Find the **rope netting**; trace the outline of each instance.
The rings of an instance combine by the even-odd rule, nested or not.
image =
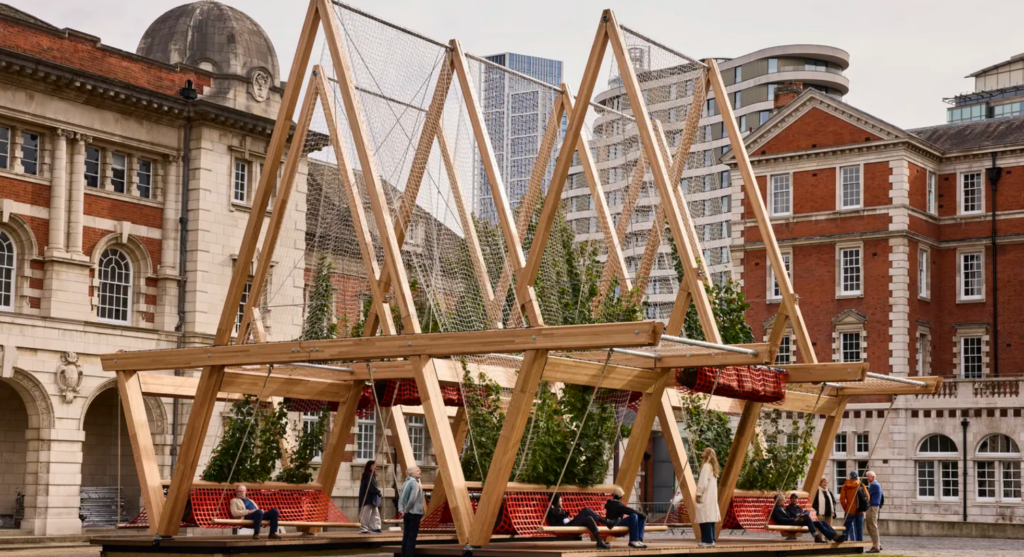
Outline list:
[[[738,495],[734,496],[723,520],[723,529],[741,529],[754,532],[768,532],[767,526],[771,524],[771,513],[774,507],[774,494],[766,493],[762,495]],[[677,507],[673,507],[666,515],[652,523],[689,526],[691,522],[685,502],[681,502]],[[811,508],[807,497],[798,498],[798,504],[812,513],[812,517],[817,516]]]
[[[554,534],[540,532],[540,527],[544,527],[551,493],[541,492],[506,492],[493,533],[495,535],[515,535],[521,537],[554,537]],[[571,516],[575,516],[584,508],[590,508],[601,516],[605,515],[604,506],[606,501],[611,498],[611,494],[595,493],[561,493],[562,506]],[[421,531],[454,531],[454,522],[449,507],[446,503],[424,518],[421,524]],[[479,498],[475,497],[471,499],[475,511]]]
[[[681,368],[677,374],[677,389],[684,394],[702,393],[743,400],[766,403],[778,403],[785,400],[787,374],[785,370],[763,366],[725,366],[716,367]]]

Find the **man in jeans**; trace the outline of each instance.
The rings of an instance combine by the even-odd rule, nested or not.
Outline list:
[[[866,553],[880,553],[882,549],[880,542],[880,536],[878,524],[880,509],[884,500],[882,489],[873,471],[868,471],[865,475],[869,483],[868,489],[869,501],[869,507],[866,515],[867,529],[869,535],[872,541],[872,548]]]

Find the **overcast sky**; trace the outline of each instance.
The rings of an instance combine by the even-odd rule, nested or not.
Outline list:
[[[768,46],[799,43],[818,43],[845,49],[851,56],[849,103],[901,127],[910,128],[945,123],[945,106],[941,98],[972,90],[973,84],[963,76],[1024,51],[1020,25],[1024,18],[1024,1],[1000,0],[974,4],[961,1],[879,0],[839,1],[776,0],[687,1],[649,0],[515,0],[506,2],[458,0],[351,0],[352,4],[438,40],[460,39],[465,50],[478,55],[509,51],[563,60],[567,84],[577,88],[602,7],[614,8],[620,22],[685,53],[698,57],[734,57]],[[105,44],[134,52],[142,33],[154,19],[183,0],[2,0],[60,27],[69,27],[101,37]],[[305,11],[306,0],[223,0],[249,14],[266,29],[276,46],[284,79],[287,75]],[[319,42],[312,59],[320,59]]]

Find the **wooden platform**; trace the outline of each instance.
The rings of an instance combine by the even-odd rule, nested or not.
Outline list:
[[[763,538],[727,539],[719,540],[715,548],[700,548],[696,540],[689,538],[660,538],[644,540],[648,547],[644,549],[630,548],[624,540],[613,542],[611,550],[598,550],[592,541],[567,541],[547,540],[498,542],[473,551],[473,557],[610,557],[712,555],[716,557],[739,556],[746,557],[788,555],[845,555],[861,553],[871,545],[867,542],[849,542],[841,544],[817,544],[812,541],[776,540]],[[456,544],[444,543],[416,547],[416,555],[438,557],[463,557],[463,547]],[[387,546],[381,547],[381,552],[400,555],[400,546]]]
[[[252,540],[250,535],[182,536],[154,545],[152,535],[134,536],[96,537],[90,540],[90,544],[101,546],[103,557],[126,557],[146,555],[263,555],[286,556],[363,554],[379,552],[382,546],[400,544],[402,532],[384,532],[380,534],[359,534],[355,532],[323,532],[311,537],[293,533],[283,534],[284,539],[270,541],[265,530],[259,542]],[[418,541],[422,548],[433,543],[457,544],[457,537],[453,534],[421,534]]]

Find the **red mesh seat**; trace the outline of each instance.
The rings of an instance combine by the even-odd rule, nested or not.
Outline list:
[[[787,374],[784,370],[762,366],[726,366],[724,367],[711,367],[681,368],[677,374],[678,389],[684,393],[695,393],[712,394],[728,398],[765,403],[778,403],[784,401]]]
[[[271,490],[249,489],[247,495],[260,508],[266,510],[277,508],[281,521],[350,523],[351,522],[334,504],[326,494],[318,490]],[[230,510],[230,501],[235,496],[232,490],[201,488],[196,488],[191,490],[182,527],[218,528],[224,529],[236,527],[231,525],[214,524],[214,519],[231,519]],[[129,528],[145,528],[149,526],[148,516],[144,508],[138,515],[122,527]]]
[[[768,532],[767,526],[771,523],[770,518],[774,505],[774,494],[765,493],[761,495],[740,495],[734,496],[723,520],[723,529],[741,529],[756,532]],[[664,517],[656,522],[668,524],[690,524],[690,519],[684,501],[677,508],[673,509]],[[808,498],[804,497],[799,499],[799,503],[802,508],[810,509]],[[813,509],[811,509],[812,519],[815,515]]]
[[[539,532],[540,527],[545,525],[545,518],[551,497],[551,493],[539,492],[507,492],[492,534],[497,535],[515,535],[521,537],[552,537],[555,535]],[[604,504],[612,495],[596,493],[562,493],[562,507],[573,516],[586,506],[600,515],[604,517]],[[420,530],[454,532],[454,524],[450,510],[447,503],[423,519]],[[474,498],[472,502],[475,511],[479,500]]]

